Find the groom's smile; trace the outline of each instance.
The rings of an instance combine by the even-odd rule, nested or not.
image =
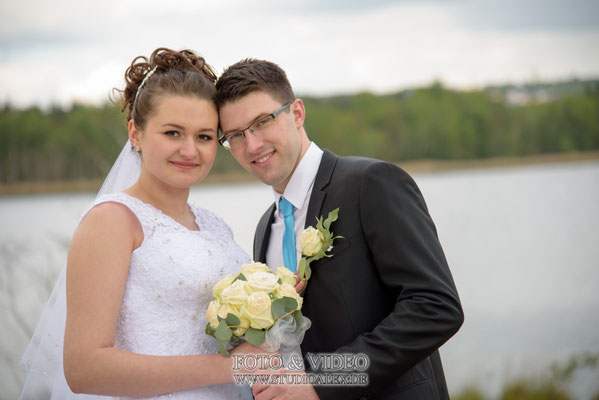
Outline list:
[[[273,151],[269,153],[263,156],[262,156],[251,163],[261,166],[263,166],[268,160],[272,159],[271,158],[275,153],[275,151]]]

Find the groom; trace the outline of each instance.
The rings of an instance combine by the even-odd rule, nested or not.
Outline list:
[[[299,260],[297,239],[304,228],[315,224],[318,218],[339,207],[339,218],[330,228],[336,238],[329,257],[311,263],[312,275],[305,290],[302,311],[313,322],[301,346],[302,354],[330,354],[365,355],[368,360],[368,386],[254,385],[254,394],[258,400],[282,396],[300,399],[449,399],[438,348],[457,332],[463,321],[461,304],[432,220],[417,185],[403,170],[387,162],[357,157],[340,157],[310,141],[303,126],[306,113],[303,102],[296,98],[283,70],[275,64],[267,61],[247,59],[230,66],[217,81],[217,97],[222,135],[220,140],[231,152],[242,167],[273,188],[275,201],[262,217],[257,227],[254,242],[254,258],[273,266],[284,265],[294,271]]]

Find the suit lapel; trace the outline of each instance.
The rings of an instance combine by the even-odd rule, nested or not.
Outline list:
[[[264,213],[259,222],[257,227],[255,236],[253,253],[255,261],[266,262],[266,256],[267,248],[270,236],[271,228],[272,223],[274,219],[274,213],[276,209],[274,202],[269,209]]]
[[[305,227],[311,226],[315,225],[315,220],[321,216],[322,209],[327,192],[327,188],[330,182],[332,174],[334,170],[339,157],[328,150],[324,150],[320,165],[316,176],[310,200],[307,211],[306,218]]]

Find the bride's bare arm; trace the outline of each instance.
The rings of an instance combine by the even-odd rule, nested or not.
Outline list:
[[[232,382],[231,359],[215,354],[188,356],[151,356],[132,353],[114,347],[114,335],[129,271],[131,253],[143,242],[143,232],[138,221],[129,209],[117,203],[104,203],[91,210],[82,222],[72,240],[67,263],[67,317],[64,348],[64,368],[67,381],[73,392],[94,394],[144,397],[194,388],[201,386]]]

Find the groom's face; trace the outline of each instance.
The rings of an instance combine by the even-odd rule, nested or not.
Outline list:
[[[303,117],[299,122],[294,110],[298,107],[297,100],[287,110],[280,113],[265,132],[258,134],[253,134],[246,130],[244,142],[231,148],[231,152],[242,167],[262,181],[282,193],[300,159],[302,148],[302,139],[299,129],[303,124]],[[270,95],[264,92],[256,91],[232,102],[227,103],[220,108],[219,113],[221,129],[224,135],[247,128],[250,124],[260,118],[273,112],[282,106],[282,103],[276,100]]]

